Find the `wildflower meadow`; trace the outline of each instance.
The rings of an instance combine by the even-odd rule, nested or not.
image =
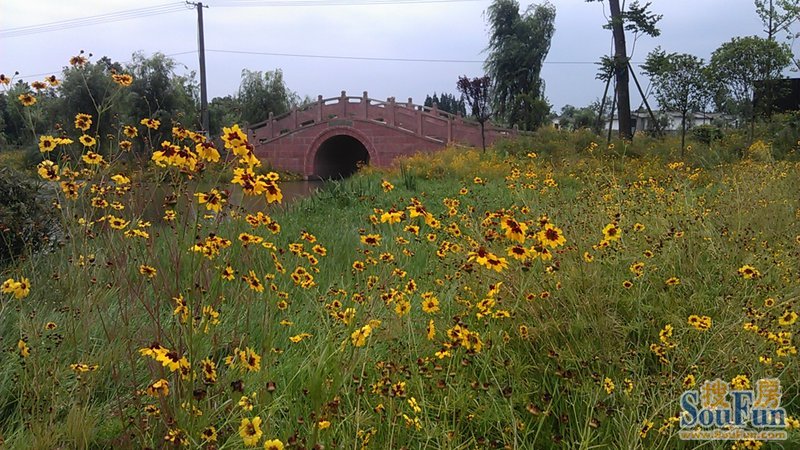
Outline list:
[[[59,228],[46,249],[19,254],[2,272],[0,300],[0,448],[408,449],[793,448],[800,446],[797,340],[800,282],[800,165],[791,155],[776,161],[763,141],[737,157],[712,163],[699,147],[680,159],[672,154],[628,154],[624,141],[608,146],[593,140],[577,147],[543,148],[533,139],[510,142],[484,151],[452,146],[439,152],[402,159],[393,169],[365,168],[348,180],[328,183],[311,196],[286,204],[282,193],[283,177],[257,159],[243,129],[231,123],[215,141],[178,123],[162,123],[150,117],[113,125],[117,136],[95,136],[98,123],[116,120],[86,111],[58,130],[36,136],[43,159],[36,173]],[[780,379],[788,438],[782,442],[679,440],[681,393],[716,377],[745,390],[764,377]],[[33,91],[15,100],[32,112],[39,94]],[[115,73],[116,89],[125,90],[131,76]],[[168,139],[153,141],[156,132],[167,133]]]

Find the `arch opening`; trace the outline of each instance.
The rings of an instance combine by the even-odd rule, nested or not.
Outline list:
[[[348,135],[336,135],[325,140],[320,146],[315,155],[314,162],[314,175],[319,178],[326,179],[339,179],[348,177],[354,174],[360,166],[368,164],[370,159],[368,149],[357,139]]]

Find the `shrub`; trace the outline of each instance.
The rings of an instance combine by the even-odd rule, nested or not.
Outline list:
[[[26,252],[41,250],[48,243],[56,227],[56,223],[54,217],[50,215],[49,211],[39,193],[42,191],[42,185],[8,167],[0,168],[0,264],[6,264]]]
[[[723,132],[719,127],[712,125],[700,125],[692,128],[691,131],[691,136],[693,140],[708,146],[713,142],[721,140],[723,137]]]

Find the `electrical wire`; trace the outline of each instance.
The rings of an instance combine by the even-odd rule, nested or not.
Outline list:
[[[316,6],[362,6],[385,5],[422,4],[438,4],[455,3],[478,2],[486,2],[489,0],[293,0],[229,0],[228,2],[216,3],[211,6],[218,7],[293,7]]]
[[[0,39],[5,38],[10,38],[34,34],[45,33],[67,29],[121,21],[172,13],[186,10],[186,3],[169,3],[160,5],[121,11],[85,17],[64,20],[42,24],[10,28],[0,30]]]
[[[38,78],[44,76],[49,76],[54,74],[61,73],[62,69],[52,71],[34,74],[17,74],[13,77],[16,79],[28,78],[29,79],[34,78]],[[191,51],[186,51],[168,54],[163,56],[170,57],[183,55],[190,54],[194,54],[198,52],[197,50],[189,50]],[[120,61],[119,64],[124,64],[131,63],[133,60],[128,60],[124,61]]]

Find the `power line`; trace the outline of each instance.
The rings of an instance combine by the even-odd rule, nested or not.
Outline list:
[[[399,57],[380,57],[341,55],[303,54],[236,50],[205,49],[208,52],[231,54],[253,55],[268,56],[291,57],[325,59],[352,60],[400,62],[446,63],[478,63],[483,64],[485,60],[447,59],[405,58]],[[544,61],[543,64],[558,65],[596,65],[598,62],[584,61]],[[640,65],[643,63],[634,62],[630,63],[636,65]]]
[[[0,30],[0,38],[10,38],[33,34],[44,33],[72,28],[88,26],[140,18],[171,13],[186,10],[186,5],[183,3],[169,3],[148,7],[121,11],[53,22],[42,24],[10,28]]]
[[[226,2],[214,4],[213,7],[293,7],[316,6],[362,6],[385,5],[422,4],[438,4],[455,3],[478,2],[486,2],[489,0],[293,0],[230,0]]]

